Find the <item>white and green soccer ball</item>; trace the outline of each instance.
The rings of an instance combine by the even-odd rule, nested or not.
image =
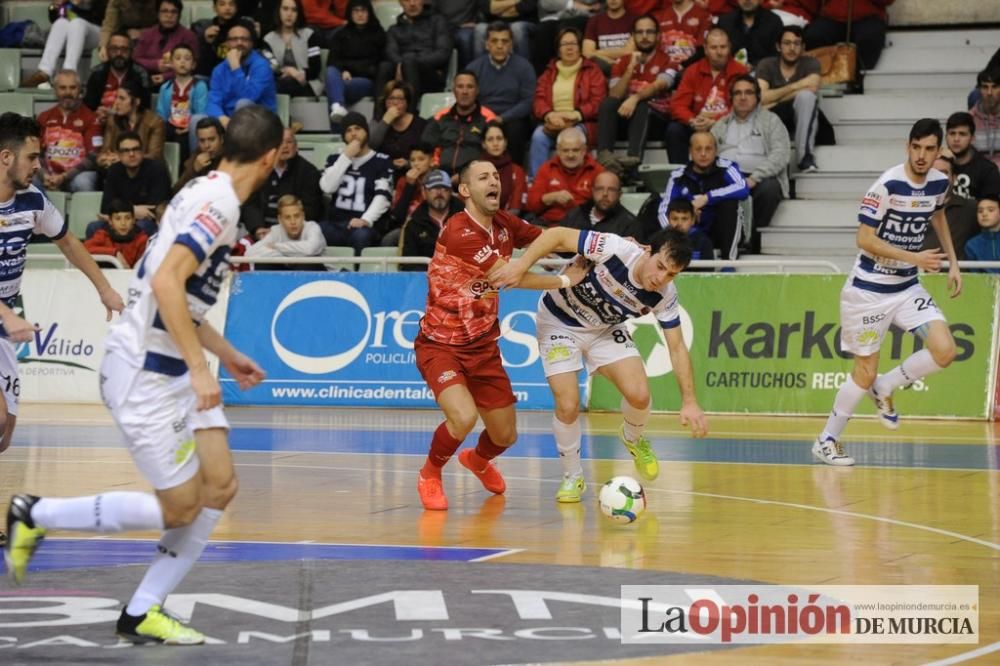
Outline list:
[[[598,498],[601,510],[607,517],[616,522],[627,523],[634,522],[646,508],[646,499],[644,490],[640,483],[632,477],[624,476],[617,476],[605,483],[601,488]]]

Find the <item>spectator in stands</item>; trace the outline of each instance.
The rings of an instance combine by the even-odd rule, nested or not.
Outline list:
[[[99,59],[103,62],[115,57],[110,48],[112,36],[117,33],[123,33],[128,37],[130,45],[132,41],[137,40],[145,29],[154,26],[157,21],[157,9],[159,0],[108,0],[100,33]]]
[[[189,48],[193,54],[198,47],[198,39],[194,32],[179,23],[180,15],[183,10],[182,0],[158,0],[158,24],[142,32],[134,48],[133,55],[135,62],[144,68],[150,76],[151,83],[155,86],[159,86],[174,75],[171,58],[173,49],[180,44]]]
[[[621,57],[630,53],[629,42],[636,17],[627,12],[624,0],[607,0],[604,10],[590,17],[585,26],[582,52],[584,57],[591,59],[599,65],[605,75],[610,77],[612,65]]]
[[[110,37],[106,50],[110,58],[92,70],[86,85],[84,103],[97,114],[99,121],[104,125],[110,113],[118,87],[129,81],[135,82],[144,89],[149,89],[150,81],[146,71],[131,60],[131,42],[127,33],[119,32]]]
[[[216,169],[221,160],[224,130],[220,122],[215,118],[205,117],[200,120],[195,128],[196,137],[198,141],[198,148],[196,153],[191,155],[185,163],[173,190],[176,194],[187,182],[195,178],[206,175],[212,170]]]
[[[851,41],[857,45],[859,68],[866,70],[874,69],[884,48],[888,17],[886,9],[895,0],[824,0],[818,13],[805,30],[805,40],[809,50],[846,41],[848,15],[852,17],[850,29]]]
[[[496,118],[495,114],[478,102],[478,82],[473,72],[463,71],[455,75],[453,91],[455,102],[452,106],[442,109],[427,123],[421,139],[422,143],[436,147],[435,164],[454,174],[455,184],[457,186],[458,175],[465,165],[479,157],[482,149],[482,140],[487,124]]]
[[[695,227],[696,217],[694,208],[690,200],[681,198],[675,198],[670,201],[666,209],[667,219],[667,224],[672,227],[688,233],[693,247],[692,260],[711,260],[715,259],[713,243],[707,234]],[[696,269],[686,268],[685,271],[704,271],[711,272],[713,269]]]
[[[495,21],[487,27],[486,49],[487,53],[473,60],[467,69],[476,75],[479,86],[479,102],[498,115],[504,126],[512,156],[518,162],[522,162],[530,131],[532,104],[535,92],[536,80],[534,69],[528,60],[512,51],[513,39],[510,24],[500,21]]]
[[[181,161],[186,160],[190,152],[189,147],[190,120],[193,115],[204,115],[207,104],[208,87],[204,81],[194,79],[192,75],[195,66],[194,53],[187,45],[181,44],[174,47],[170,55],[171,67],[174,76],[160,87],[156,112],[165,123],[166,140],[180,143]]]
[[[343,152],[329,158],[320,181],[321,189],[332,196],[329,212],[329,224],[324,230],[328,245],[353,247],[356,255],[376,242],[375,227],[390,208],[392,195],[392,163],[387,155],[373,150],[368,146],[368,121],[358,112],[349,112],[342,121],[343,137],[347,145]]]
[[[731,110],[728,93],[731,83],[735,78],[748,72],[747,68],[733,59],[728,35],[722,28],[714,27],[707,33],[705,43],[705,58],[699,60],[685,70],[675,92],[671,95],[670,109],[673,120],[668,124],[666,136],[668,156],[671,163],[679,164],[687,162],[689,144],[692,133],[698,131],[709,131],[714,123]]]
[[[429,10],[425,11],[424,0],[398,0],[404,11],[398,16],[396,24],[388,28],[385,55],[378,69],[376,88],[381,90],[390,79],[409,82],[415,90],[417,100],[424,92],[441,91],[444,87],[446,73],[453,45],[450,30],[444,17]]]
[[[691,161],[672,172],[660,204],[659,219],[662,228],[668,224],[667,213],[671,200],[684,199],[691,201],[698,219],[695,228],[708,234],[714,246],[724,259],[734,260],[738,258],[742,229],[742,214],[739,202],[746,199],[751,193],[739,169],[731,161],[718,157],[715,137],[709,131],[695,131],[690,140]]]
[[[652,14],[659,23],[660,35],[660,48],[667,56],[675,72],[681,72],[689,62],[694,60],[699,54],[704,45],[706,33],[712,27],[713,17],[706,8],[692,0],[667,0],[662,8]]]
[[[101,215],[108,216],[111,212],[111,203],[117,198],[131,205],[136,219],[140,227],[151,236],[156,232],[158,215],[157,208],[167,203],[170,197],[170,177],[162,160],[148,158],[143,155],[143,146],[140,136],[132,131],[125,131],[116,137],[117,161],[108,168],[101,204]],[[93,233],[88,233],[87,238],[91,237]]]
[[[939,154],[932,164],[933,168],[948,177],[949,188],[943,208],[956,256],[959,260],[965,259],[965,245],[968,240],[979,232],[979,228],[976,213],[976,202],[955,194],[953,187],[955,182],[954,173],[954,161],[952,156],[945,154]],[[935,230],[930,225],[925,234],[921,250],[940,249],[940,241]]]
[[[226,39],[229,49],[225,59],[213,70],[210,82],[206,115],[218,118],[225,128],[228,124],[229,118],[236,109],[248,104],[260,104],[277,113],[275,80],[267,59],[253,48],[254,34],[252,25],[244,20],[229,28]],[[195,147],[195,138],[191,136],[191,150]],[[200,118],[194,115],[195,123]]]
[[[969,240],[965,246],[965,257],[972,261],[1000,261],[1000,193],[992,193],[981,196],[977,203],[977,217],[981,232]],[[977,269],[978,271],[1000,275],[1000,268]]]
[[[987,69],[977,74],[977,89],[980,94],[980,100],[969,110],[975,122],[976,136],[975,145],[978,151],[1000,166],[1000,69],[991,70]]]
[[[390,157],[396,177],[400,176],[409,168],[408,157],[412,148],[420,142],[427,121],[415,113],[415,94],[412,86],[402,81],[392,81],[387,84],[383,95],[376,106],[375,121],[371,129],[370,147]]]
[[[751,193],[753,210],[752,219],[753,229],[749,245],[752,253],[758,254],[760,250],[760,229],[768,226],[782,198],[790,196],[787,169],[791,154],[788,132],[778,116],[760,107],[760,89],[754,77],[748,74],[734,79],[730,89],[733,111],[713,125],[711,132],[717,141],[719,155],[735,164],[744,176]]]
[[[774,12],[782,21],[783,25],[805,28],[817,13],[822,0],[765,0],[764,7]]]
[[[444,171],[436,170],[429,173],[424,182],[423,203],[417,208],[406,222],[402,230],[401,249],[401,256],[421,256],[430,258],[434,255],[436,242],[442,228],[447,220],[464,209],[464,203],[453,193],[450,177]],[[400,264],[400,271],[427,271],[427,264]]]
[[[149,236],[137,226],[133,206],[125,200],[113,199],[107,207],[108,222],[98,228],[90,238],[84,241],[84,246],[92,255],[114,256],[123,268],[133,268],[145,251]]]
[[[373,95],[378,66],[385,50],[386,38],[384,29],[376,19],[370,0],[350,0],[348,4],[347,23],[337,34],[337,38],[331,41],[326,76],[326,93],[330,108],[330,121],[338,124],[347,112],[347,107],[365,97]]]
[[[76,0],[75,2],[57,1],[50,4],[50,17],[55,6],[56,18],[52,21],[38,69],[22,83],[22,87],[50,87],[49,81],[56,70],[57,60],[65,47],[63,69],[77,71],[82,53],[89,53],[100,44],[100,25],[103,21],[106,5],[105,0]]]
[[[529,61],[532,61],[532,39],[537,26],[537,10],[538,0],[476,0],[482,22],[476,24],[474,44],[474,57],[481,57],[486,51],[487,28],[494,22],[501,21],[510,26],[513,42],[513,52]]]
[[[587,151],[586,136],[579,127],[572,126],[560,131],[556,143],[556,156],[542,164],[528,192],[526,210],[535,215],[535,223],[546,227],[560,224],[568,212],[591,198],[593,185],[598,174],[605,170]]]
[[[475,41],[475,29],[480,16],[479,9],[475,0],[435,0],[434,5],[435,11],[444,17],[452,33],[455,46],[458,56],[458,69],[464,69],[476,57],[474,45]]]
[[[397,179],[390,213],[392,220],[383,236],[381,246],[397,246],[399,241],[399,231],[405,222],[423,201],[425,176],[433,170],[434,146],[420,143],[411,150],[409,161],[410,166],[403,176]]]
[[[763,0],[739,0],[739,9],[726,14],[719,19],[718,26],[724,29],[729,36],[732,50],[736,55],[742,50],[745,56],[743,62],[753,67],[762,59],[773,54],[774,45],[779,42],[783,24],[780,18],[770,10],[762,7]]]
[[[100,125],[95,114],[82,103],[79,75],[73,70],[60,70],[55,76],[55,90],[57,97],[57,104],[39,115],[38,121],[42,131],[41,141],[42,165],[40,173],[45,189],[64,190],[75,192],[97,190],[98,175],[88,157],[96,153],[103,140],[103,129]]]
[[[524,205],[527,187],[527,181],[524,169],[513,160],[508,150],[509,142],[506,135],[507,127],[504,123],[493,121],[487,125],[483,138],[483,151],[479,158],[494,164],[498,171],[501,180],[500,209],[508,211],[515,215],[519,215]]]
[[[590,144],[595,143],[599,108],[607,93],[607,82],[599,67],[591,61],[583,58],[581,49],[582,33],[572,28],[566,28],[559,31],[557,37],[558,57],[552,60],[537,81],[532,113],[542,124],[537,127],[532,135],[529,156],[529,174],[533,177],[547,159],[557,134],[568,127],[579,126]]]
[[[216,15],[211,19],[203,19],[195,22],[192,27],[199,39],[196,75],[206,79],[210,78],[215,67],[224,60],[228,51],[226,36],[230,27],[240,21],[236,0],[213,0],[213,9]]]
[[[641,237],[641,226],[635,216],[621,205],[621,181],[617,175],[609,171],[604,171],[594,178],[591,198],[568,212],[561,222],[560,226],[583,230],[590,230],[638,239]]]
[[[276,81],[276,92],[294,97],[316,97],[323,92],[319,35],[306,25],[300,0],[280,0],[275,16],[276,28],[263,37],[262,54],[270,61]]]
[[[163,153],[166,134],[164,122],[157,114],[148,108],[149,93],[135,81],[127,81],[117,88],[112,114],[105,123],[102,150],[114,151],[118,143],[118,136],[125,132],[134,132],[138,135],[145,150],[144,158],[159,161],[163,160]]]
[[[314,257],[323,255],[326,245],[323,233],[320,226],[316,221],[308,220],[303,203],[295,194],[284,194],[276,201],[277,219],[278,223],[268,228],[263,236],[246,250],[245,256],[254,258],[275,257]],[[254,270],[325,270],[322,264],[256,264]]]
[[[348,22],[349,11],[347,7],[349,0],[302,0],[302,6],[306,24],[315,30],[323,48],[332,48],[336,40],[331,38]]]
[[[675,72],[671,67],[668,56],[659,49],[659,23],[649,15],[635,18],[631,38],[635,51],[618,59],[613,68],[608,96],[601,104],[598,118],[598,161],[606,168],[621,176],[637,167],[641,162],[652,116],[665,125],[669,118],[669,90],[674,81]],[[614,155],[614,144],[623,125],[627,127],[628,135],[627,155],[619,158]]]
[[[807,172],[817,170],[814,154],[819,111],[818,106],[818,91],[821,83],[820,64],[814,57],[803,54],[803,30],[797,26],[786,26],[782,29],[777,48],[779,55],[765,58],[758,63],[755,74],[761,91],[761,105],[778,116],[790,133],[794,132],[795,145],[799,171]]]
[[[601,0],[538,0],[538,22],[532,41],[532,57],[537,72],[541,73],[554,56],[558,57],[557,35],[567,29],[573,29],[581,35],[580,48],[582,55],[582,36],[588,21],[601,10]]]
[[[275,166],[269,178],[244,204],[241,209],[241,221],[253,237],[258,240],[264,236],[271,227],[278,223],[278,202],[284,195],[293,194],[299,197],[307,219],[317,221],[322,219],[324,202],[319,185],[320,179],[319,170],[305,158],[298,154],[298,147],[294,128],[285,128],[283,139]]]

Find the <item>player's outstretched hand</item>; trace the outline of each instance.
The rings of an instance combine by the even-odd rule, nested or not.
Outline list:
[[[949,266],[949,274],[948,282],[951,298],[955,298],[961,293],[962,287],[962,280],[960,270],[956,262]]]
[[[487,278],[492,286],[497,289],[509,287],[515,287],[523,277],[526,270],[520,266],[520,262],[516,260],[498,267],[496,266],[488,273]]]
[[[918,267],[926,272],[939,272],[943,261],[947,259],[947,255],[942,252],[940,248],[932,248],[916,253],[915,263]]]
[[[577,256],[573,262],[567,267],[563,274],[570,278],[571,286],[575,286],[582,281],[593,266],[592,262],[581,256]]]
[[[266,373],[258,364],[248,357],[240,352],[234,351],[230,357],[222,360],[224,367],[237,382],[241,390],[246,390],[259,384],[265,378]]]
[[[121,313],[125,307],[124,301],[119,293],[113,289],[109,288],[103,291],[99,294],[102,303],[106,308],[106,321],[111,321],[113,312]]]
[[[221,404],[221,390],[219,384],[211,372],[206,364],[191,370],[191,381],[197,400],[196,407],[198,411],[202,411],[210,409]]]
[[[680,421],[683,426],[690,426],[692,434],[695,438],[703,438],[709,433],[708,424],[706,416],[698,404],[686,404],[681,407],[680,414]]]
[[[30,341],[39,327],[31,324],[22,318],[11,312],[2,317],[4,329],[6,329],[8,341],[17,343]]]

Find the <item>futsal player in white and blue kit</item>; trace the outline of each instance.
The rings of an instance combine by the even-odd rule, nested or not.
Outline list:
[[[228,425],[222,410],[220,386],[207,365],[204,349],[214,353],[244,389],[263,380],[261,367],[235,349],[204,319],[230,269],[229,256],[237,239],[240,206],[272,173],[284,132],[278,117],[262,106],[247,106],[235,112],[229,123],[218,169],[189,183],[171,201],[130,282],[128,307],[106,337],[106,354],[100,370],[101,394],[124,437],[127,447],[139,471],[153,487],[156,493],[110,492],[88,497],[42,498],[24,494],[13,496],[8,514],[9,542],[4,552],[9,572],[17,583],[23,580],[29,561],[47,529],[113,533],[132,530],[163,530],[152,564],[117,622],[116,633],[128,641],[176,644],[202,644],[204,635],[163,612],[165,599],[183,579],[200,556],[213,530],[236,491],[237,483],[227,439]]]
[[[556,227],[546,231],[526,249],[525,253],[491,277],[496,286],[513,286],[537,260],[553,252],[574,252],[595,265],[579,285],[546,291],[538,308],[536,333],[544,371],[555,400],[554,433],[563,469],[563,479],[555,499],[563,503],[580,502],[585,486],[580,456],[579,390],[577,374],[586,365],[589,374],[599,373],[611,381],[622,394],[623,425],[619,436],[633,458],[638,473],[648,481],[658,477],[658,461],[643,433],[650,413],[651,399],[644,364],[625,322],[651,313],[662,328],[682,400],[680,415],[682,424],[690,425],[696,438],[706,435],[709,426],[695,396],[693,369],[680,327],[680,308],[674,278],[690,263],[692,249],[688,234],[670,227],[654,234],[648,247],[612,234]]]
[[[949,260],[949,289],[953,299],[961,292],[961,278],[943,209],[948,193],[948,177],[931,167],[940,150],[944,132],[936,119],[921,119],[914,124],[909,135],[906,162],[888,169],[872,186],[860,205],[857,245],[861,249],[841,294],[841,348],[855,356],[852,372],[838,391],[830,417],[812,449],[815,458],[830,465],[849,466],[856,461],[844,451],[840,440],[843,429],[866,394],[874,400],[883,426],[898,429],[898,417],[893,404],[893,391],[949,366],[955,356],[955,343],[941,310],[918,280],[918,271],[939,272],[942,260]],[[884,375],[877,375],[880,346],[892,323],[920,337],[926,345]],[[935,228],[941,247],[920,251],[929,224]]]

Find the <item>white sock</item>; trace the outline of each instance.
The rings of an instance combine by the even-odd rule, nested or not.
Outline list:
[[[140,530],[162,530],[164,526],[162,509],[157,498],[151,494],[135,492],[108,492],[100,495],[70,498],[42,498],[32,507],[31,516],[37,526],[50,529],[113,533]]]
[[[571,424],[566,424],[560,421],[557,417],[553,416],[553,428],[564,476],[570,477],[583,475],[580,452],[581,446],[581,426],[578,418]]]
[[[167,530],[163,534],[157,548],[158,552],[127,607],[127,613],[134,617],[142,616],[154,605],[163,603],[168,595],[177,587],[199,558],[207,544],[210,535],[223,514],[222,510],[203,508],[195,520],[185,527]]]
[[[931,351],[923,349],[902,360],[901,364],[885,374],[878,377],[875,384],[875,389],[879,396],[887,396],[897,389],[910,384],[917,380],[944,369],[934,361]]]
[[[860,401],[866,396],[867,390],[858,386],[850,374],[837,393],[832,410],[820,439],[832,438],[838,440]]]
[[[635,442],[641,437],[645,429],[651,409],[651,400],[644,409],[638,409],[634,407],[624,398],[621,399],[621,409],[624,421],[624,436],[630,442]]]

